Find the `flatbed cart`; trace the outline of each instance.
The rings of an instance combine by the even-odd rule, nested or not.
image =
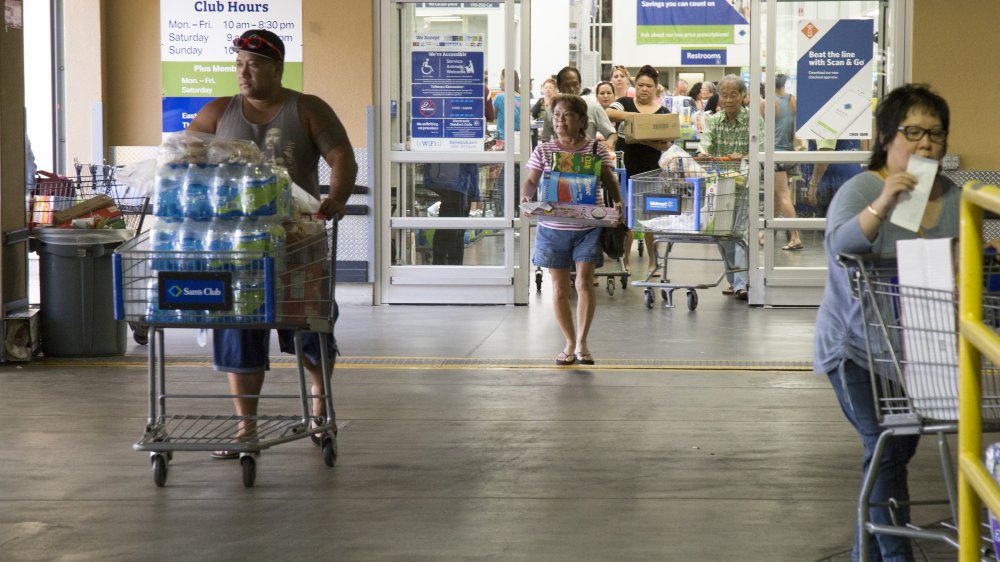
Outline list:
[[[645,307],[652,309],[655,302],[655,289],[659,289],[666,307],[673,308],[673,292],[678,289],[686,290],[688,310],[695,311],[698,304],[697,290],[717,287],[729,273],[746,272],[746,268],[730,267],[725,260],[725,243],[732,243],[746,250],[747,200],[746,184],[748,165],[745,160],[679,158],[675,168],[641,173],[628,179],[628,223],[631,230],[654,233],[653,247],[648,249],[654,257],[655,266],[643,281],[633,281],[632,286],[643,288]],[[671,283],[668,270],[671,252],[675,244],[716,244],[720,254],[720,259],[690,258],[672,258],[681,261],[723,262],[722,272],[713,281],[696,284]]]
[[[849,275],[852,296],[859,301],[863,319],[867,357],[878,421],[883,430],[878,439],[858,498],[857,521],[861,543],[862,560],[866,560],[872,535],[889,535],[942,542],[958,549],[956,525],[957,507],[956,474],[946,435],[957,433],[959,389],[957,319],[958,294],[954,289],[941,290],[901,285],[895,256],[842,254],[837,258]],[[905,435],[936,435],[943,477],[944,498],[904,502],[893,497],[882,503],[870,499],[888,440]],[[991,363],[984,354],[981,374],[982,392],[982,432],[1000,432],[1000,367]],[[928,525],[903,524],[891,525],[874,523],[869,518],[869,507],[889,507],[893,521],[899,521],[898,512],[922,505],[948,505],[951,518]],[[984,256],[983,323],[1000,332],[1000,265],[995,254]],[[989,526],[983,525],[983,551],[992,550]],[[996,560],[996,553],[983,559]]]
[[[613,296],[615,291],[616,279],[618,280],[622,289],[627,289],[630,275],[624,264],[624,258],[621,257],[613,261],[617,262],[617,270],[603,271],[595,271],[595,279],[605,278],[605,287],[609,296]],[[544,276],[541,267],[535,267],[535,277],[536,291],[541,292],[542,285]],[[624,168],[616,168],[615,171],[619,178],[619,185],[623,187],[626,175]],[[571,283],[575,283],[575,270],[571,270]],[[529,234],[532,227],[537,228],[537,225],[529,225]]]
[[[132,448],[150,453],[155,485],[162,487],[166,482],[168,465],[176,451],[238,451],[244,486],[253,487],[256,476],[256,460],[261,450],[309,436],[320,447],[325,465],[333,467],[337,457],[337,430],[329,379],[324,377],[322,393],[314,396],[308,389],[303,359],[302,334],[308,332],[333,335],[335,316],[335,263],[337,231],[336,223],[318,224],[319,230],[273,251],[168,251],[153,249],[150,232],[121,247],[114,255],[116,316],[148,327],[152,335],[148,349],[148,415],[143,435]],[[168,391],[164,330],[170,328],[288,329],[294,332],[298,395],[265,394],[246,396],[227,394],[197,394]],[[261,406],[274,399],[297,400],[301,411],[288,415],[239,416],[226,414],[182,413],[168,412],[168,404],[180,399],[193,410],[196,404],[242,397],[260,399]],[[319,346],[322,372],[332,372],[333,360],[324,344]],[[327,415],[317,417],[311,410],[310,399],[322,399]],[[240,429],[247,424],[256,428],[251,439],[240,435]]]
[[[100,165],[94,164],[84,165],[77,162],[75,179],[39,170],[33,187],[28,191],[28,222],[30,230],[52,227],[57,212],[99,195],[107,195],[113,199],[122,216],[126,229],[133,231],[135,235],[142,233],[146,223],[145,219],[149,208],[149,198],[142,194],[136,194],[127,186],[119,182],[116,177],[118,167],[105,164]],[[148,327],[129,322],[134,341],[141,345],[146,345],[148,338]]]

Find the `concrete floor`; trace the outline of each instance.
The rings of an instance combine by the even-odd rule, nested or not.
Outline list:
[[[851,542],[861,445],[840,411],[826,379],[808,372],[815,309],[752,309],[714,291],[702,291],[698,311],[645,309],[640,291],[597,292],[599,304],[590,347],[599,364],[590,368],[555,368],[551,362],[561,345],[546,283],[528,307],[365,306],[367,286],[340,286],[342,315],[336,331],[344,354],[335,371],[334,388],[340,427],[338,466],[328,469],[309,440],[280,445],[261,454],[255,488],[243,487],[237,462],[212,460],[204,453],[177,453],[164,488],[154,487],[147,454],[131,450],[146,421],[146,350],[133,344],[124,358],[80,360],[50,359],[0,367],[0,560],[664,560],[841,561]],[[167,331],[171,383],[199,395],[226,392],[224,381],[210,372],[208,349],[199,348],[191,331]],[[927,441],[910,468],[913,495],[939,495],[941,480],[933,445]],[[267,391],[293,391],[291,363],[276,356]],[[916,520],[933,521],[948,515],[940,507],[918,510]],[[276,413],[297,413],[294,404],[275,402]],[[227,401],[204,407],[230,414]]]

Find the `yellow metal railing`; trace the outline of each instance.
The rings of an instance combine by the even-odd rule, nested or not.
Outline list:
[[[1000,365],[1000,339],[993,330],[986,328],[982,321],[983,291],[983,260],[984,244],[982,238],[983,208],[1000,214],[1000,187],[971,181],[964,185],[960,212],[959,353],[960,380],[959,391],[959,478],[958,486],[960,562],[980,561],[980,513],[983,502],[994,514],[1000,514],[1000,486],[988,472],[982,459],[981,378],[981,354],[986,355],[995,365]]]

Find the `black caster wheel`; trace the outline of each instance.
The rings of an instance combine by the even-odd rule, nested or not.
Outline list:
[[[615,283],[613,278],[609,277],[606,284],[607,291],[610,296],[614,296],[615,287]]]
[[[623,275],[620,281],[620,284],[622,289],[626,289],[628,285],[628,275]]]
[[[642,257],[644,252],[644,241],[640,240],[638,242],[637,249],[639,258],[640,257]]]
[[[241,455],[240,462],[242,470],[243,483],[246,488],[254,487],[256,475],[256,463],[254,457],[251,455]]]
[[[337,448],[336,439],[328,436],[323,437],[322,451],[324,463],[329,467],[335,466],[337,455]]]
[[[168,463],[166,457],[161,454],[154,454],[151,458],[153,476],[154,482],[157,487],[164,487],[167,477],[168,468],[167,467]]]
[[[670,292],[669,293],[667,289],[661,289],[661,298],[665,301],[670,302],[672,294],[671,296],[672,291]]]
[[[698,303],[698,297],[696,291],[691,290],[687,292],[687,305],[690,311],[696,310]]]
[[[149,340],[149,330],[148,326],[136,326],[133,331],[133,338],[135,342],[139,345],[147,345]]]
[[[654,304],[655,298],[652,292],[648,287],[644,291],[644,298],[645,304],[648,309],[652,309]]]
[[[536,272],[535,277],[536,291],[541,293],[543,277],[541,272]]]

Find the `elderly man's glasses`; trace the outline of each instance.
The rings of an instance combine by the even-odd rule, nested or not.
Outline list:
[[[279,55],[284,56],[283,50],[276,45],[264,38],[256,34],[253,34],[246,37],[237,37],[233,39],[233,46],[238,49],[245,48],[253,50],[259,49],[263,45],[267,45],[276,51]]]
[[[929,136],[931,142],[938,144],[943,144],[946,140],[948,135],[948,131],[941,129],[927,129],[917,126],[902,126],[897,128],[898,131],[903,133],[903,135],[908,141],[915,142],[921,140],[925,135]]]

